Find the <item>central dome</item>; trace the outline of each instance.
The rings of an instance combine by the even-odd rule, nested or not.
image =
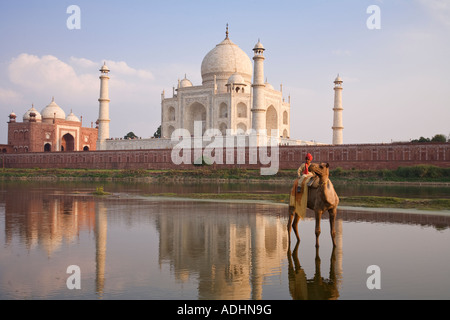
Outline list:
[[[57,119],[65,120],[66,118],[65,112],[55,103],[54,98],[52,98],[52,102],[44,108],[41,112],[42,119],[45,122],[50,120]]]
[[[215,77],[220,91],[222,89],[221,84],[225,85],[232,74],[239,73],[249,85],[251,83],[253,68],[251,60],[248,55],[228,38],[228,35],[227,38],[219,44],[207,54],[203,60],[201,67],[201,72],[203,83],[203,85],[210,85],[214,83],[214,75]]]

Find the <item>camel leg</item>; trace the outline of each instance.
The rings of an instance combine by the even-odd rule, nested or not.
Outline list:
[[[298,231],[298,223],[300,219],[298,215],[296,213],[294,219],[294,220],[292,225],[297,239],[297,243],[301,242],[300,241],[300,239]]]
[[[289,245],[291,241],[290,236],[292,228],[292,223],[294,216],[294,214],[293,209],[292,211],[290,207],[289,210],[289,218],[287,226],[288,235],[289,241]]]
[[[321,218],[323,211],[315,211],[315,218],[316,222],[315,226],[316,244],[316,248],[320,247],[319,246],[319,238],[321,231],[320,225],[321,219]]]
[[[333,247],[336,247],[336,242],[335,237],[336,233],[335,228],[335,221],[337,213],[337,209],[335,208],[329,210],[329,214],[330,230],[332,240],[333,244]]]

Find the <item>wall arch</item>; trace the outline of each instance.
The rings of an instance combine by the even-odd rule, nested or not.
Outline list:
[[[235,132],[239,135],[245,134],[247,132],[247,128],[246,124],[245,124],[241,122],[239,124],[238,122],[236,129],[237,127],[237,132]]]
[[[228,107],[226,103],[222,102],[219,107],[219,118],[228,118]]]
[[[202,136],[206,130],[207,111],[206,107],[202,104],[198,102],[194,102],[194,103],[190,105],[187,109],[186,115],[185,128],[189,131],[191,135],[194,135],[194,126],[195,122],[202,122]]]
[[[266,113],[266,125],[267,135],[270,136],[271,136],[271,130],[275,130],[279,129],[278,126],[278,115],[276,110],[274,106],[272,105],[268,107]]]
[[[242,102],[239,102],[236,108],[237,112],[237,117],[240,118],[247,118],[247,105]]]

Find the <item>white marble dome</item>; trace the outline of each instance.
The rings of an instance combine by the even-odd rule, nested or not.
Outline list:
[[[228,84],[245,84],[245,81],[243,77],[238,73],[234,73],[228,80]]]
[[[216,76],[216,80],[220,82],[221,81],[227,83],[229,77],[235,73],[239,73],[244,78],[247,83],[251,83],[253,69],[252,62],[248,55],[227,37],[225,40],[220,43],[204,57],[201,67],[201,73],[204,85],[208,83],[210,84],[214,82],[214,76]]]
[[[23,116],[23,122],[28,122],[30,119],[30,113],[34,112],[35,113],[35,117],[36,121],[41,121],[42,119],[42,117],[40,113],[32,106]]]
[[[73,113],[72,111],[67,117],[66,120],[69,121],[77,122],[81,122],[79,118],[74,114]]]
[[[186,78],[184,78],[184,79],[180,81],[180,88],[191,87],[193,86],[192,82]]]
[[[65,120],[66,119],[66,115],[64,111],[55,103],[54,98],[53,98],[51,103],[44,108],[41,112],[41,115],[43,120],[48,119],[55,119],[53,118]]]

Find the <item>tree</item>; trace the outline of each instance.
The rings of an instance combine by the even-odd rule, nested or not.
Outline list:
[[[129,132],[128,134],[124,136],[124,139],[134,139],[138,138],[133,132]]]
[[[440,134],[436,134],[431,140],[431,142],[446,142],[447,140],[445,136],[446,135]]]
[[[426,138],[422,136],[418,139],[416,139],[412,140],[413,143],[417,143],[430,142],[430,138]]]
[[[437,134],[431,138],[426,138],[422,136],[418,139],[411,140],[411,142],[416,143],[422,143],[426,142],[426,143],[430,142],[434,142],[443,143],[447,142],[447,138],[445,135],[441,134]],[[449,141],[450,143],[450,140]]]
[[[159,126],[153,136],[155,138],[161,138],[161,126]]]

